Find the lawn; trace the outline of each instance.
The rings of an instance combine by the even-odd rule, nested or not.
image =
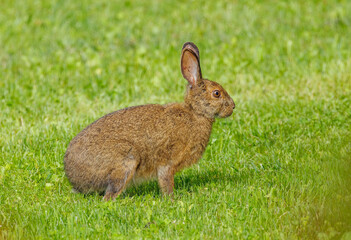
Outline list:
[[[126,1],[92,0],[76,1],[62,0],[46,1],[1,0],[0,12],[0,239],[241,239],[351,239],[351,13],[351,1],[240,1]],[[182,44],[187,41],[195,42],[200,50],[203,77],[217,81],[227,89],[237,105],[234,113],[229,119],[219,119],[215,122],[210,142],[200,162],[176,175],[174,201],[162,197],[156,181],[130,188],[114,202],[103,202],[102,196],[74,194],[63,170],[63,157],[70,140],[91,122],[108,113],[129,106],[150,103],[182,102],[186,82],[180,73],[180,55]]]

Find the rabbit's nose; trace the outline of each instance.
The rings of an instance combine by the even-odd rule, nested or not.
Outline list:
[[[235,104],[233,100],[234,99],[231,99],[232,103],[233,109],[235,109]]]

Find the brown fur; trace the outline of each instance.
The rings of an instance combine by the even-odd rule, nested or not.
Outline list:
[[[151,178],[157,178],[162,192],[166,194],[173,194],[174,174],[184,168],[196,163],[201,157],[207,145],[215,117],[227,117],[231,115],[235,106],[233,101],[226,91],[217,83],[202,78],[199,59],[199,51],[193,43],[185,43],[182,50],[181,68],[184,78],[188,80],[188,84],[184,103],[173,103],[165,105],[150,104],[123,109],[109,114],[97,120],[82,131],[70,142],[64,158],[64,166],[66,174],[74,189],[82,193],[95,192],[105,192],[104,200],[114,199],[125,189],[128,183],[140,181]],[[220,97],[215,97],[213,91],[220,91]]]

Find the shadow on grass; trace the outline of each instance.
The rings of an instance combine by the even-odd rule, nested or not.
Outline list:
[[[219,185],[229,183],[236,183],[245,181],[249,178],[249,174],[240,174],[239,172],[233,173],[228,173],[222,170],[215,169],[215,170],[206,171],[202,172],[189,172],[185,174],[180,174],[175,176],[175,184],[174,191],[177,192],[182,191],[191,192],[195,192],[202,187],[211,186],[214,184]],[[159,196],[163,196],[159,188],[157,180],[153,180],[151,181],[145,182],[139,185],[130,187],[124,192],[122,197],[144,196],[146,195]]]

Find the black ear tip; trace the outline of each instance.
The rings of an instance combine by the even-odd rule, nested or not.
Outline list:
[[[192,42],[187,42],[183,44],[182,51],[185,49],[189,49],[195,53],[196,54],[197,54],[198,59],[199,57],[199,51],[197,46]]]
[[[187,47],[191,47],[197,49],[197,46],[192,42],[186,42],[185,44],[184,42],[182,49],[183,49]]]

